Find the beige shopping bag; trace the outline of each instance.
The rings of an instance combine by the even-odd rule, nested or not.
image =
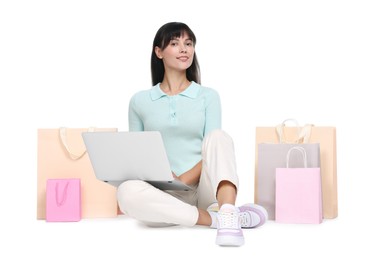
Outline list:
[[[77,178],[81,180],[81,208],[82,218],[107,217],[117,217],[117,211],[116,188],[110,185],[96,179],[82,138],[81,133],[87,131],[117,131],[117,128],[60,128],[58,129],[38,129],[37,166],[37,219],[45,219],[46,213],[46,186],[48,179]]]
[[[337,180],[336,127],[318,126],[308,125],[301,127],[297,126],[293,127],[288,127],[283,123],[274,127],[256,127],[256,147],[255,170],[255,202],[260,204],[260,195],[258,191],[258,144],[265,143],[295,143],[299,144],[310,143],[319,143],[320,147],[320,167],[322,183],[322,189],[323,217],[329,219],[336,218],[338,215]]]

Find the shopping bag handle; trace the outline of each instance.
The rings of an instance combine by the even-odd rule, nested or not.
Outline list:
[[[61,141],[64,147],[72,160],[77,160],[84,156],[86,152],[86,150],[80,154],[74,154],[71,150],[68,145],[67,138],[67,128],[65,127],[61,127],[59,132],[60,138]],[[95,128],[94,127],[90,127],[89,129],[88,127],[88,132],[94,132]]]
[[[62,198],[60,201],[59,196],[59,182],[56,182],[55,189],[55,193],[56,203],[58,207],[62,206],[65,203],[67,195],[67,191],[69,184],[69,182],[67,181],[64,187],[63,192]]]
[[[311,129],[313,125],[311,124],[306,124],[303,128],[302,126],[301,128],[296,119],[286,119],[280,124],[276,126],[276,131],[279,138],[279,142],[282,143],[297,143],[295,144],[302,143],[308,143],[311,135]],[[293,122],[296,125],[297,129],[297,137],[296,139],[292,141],[288,141],[285,136],[284,129],[285,125],[289,121]]]
[[[307,156],[306,151],[303,147],[299,146],[295,146],[291,148],[290,148],[288,152],[287,153],[287,158],[286,167],[289,168],[290,155],[292,151],[299,151],[302,155],[304,166],[304,168],[307,168]]]

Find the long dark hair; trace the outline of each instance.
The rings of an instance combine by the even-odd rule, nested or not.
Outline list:
[[[195,46],[196,42],[196,38],[194,34],[190,28],[186,24],[177,22],[171,22],[164,25],[160,28],[156,34],[153,42],[153,46],[151,58],[151,70],[152,80],[153,86],[163,81],[165,71],[163,61],[156,56],[155,49],[156,46],[163,50],[166,48],[172,39],[180,37],[181,35],[185,33],[189,36]],[[200,70],[197,58],[195,51],[194,54],[193,61],[191,65],[186,71],[186,76],[189,81],[194,81],[200,84],[201,83],[200,74]]]

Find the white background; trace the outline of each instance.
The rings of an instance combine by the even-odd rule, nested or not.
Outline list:
[[[201,258],[200,254],[216,258],[234,257],[240,259],[327,259],[343,257],[357,259],[372,259],[373,254],[371,249],[372,219],[372,100],[370,92],[373,85],[373,10],[371,1],[299,1],[196,1],[143,1],[32,1],[2,0],[0,4],[0,98],[1,208],[0,237],[2,242],[0,259],[20,259],[24,257],[36,257],[40,259],[127,259],[133,257],[171,258],[171,251],[179,251],[172,257],[183,259]],[[160,26],[169,21],[179,21],[187,23],[197,36],[196,50],[202,70],[202,84],[220,92],[223,109],[223,128],[234,138],[241,186],[237,204],[253,201],[255,126],[273,126],[288,118],[296,118],[301,125],[311,123],[320,126],[337,126],[339,218],[316,225],[282,225],[272,222],[258,229],[245,231],[246,245],[240,248],[221,248],[214,245],[215,231],[205,228],[184,228],[148,229],[127,218],[86,220],[76,223],[48,223],[36,220],[36,128],[79,127],[117,127],[121,130],[127,130],[127,107],[130,96],[136,91],[151,88],[150,57],[153,37]]]

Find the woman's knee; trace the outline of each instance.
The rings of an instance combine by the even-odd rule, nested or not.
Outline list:
[[[220,143],[228,144],[233,145],[233,140],[230,135],[223,130],[219,129],[215,129],[207,134],[204,139],[203,142],[203,147],[206,148],[206,146],[215,144]]]
[[[127,211],[128,207],[132,207],[132,204],[136,205],[137,203],[136,197],[137,198],[139,198],[139,194],[145,187],[149,185],[149,184],[143,181],[139,180],[128,180],[119,185],[117,191],[117,199],[120,210],[124,213]]]
[[[231,139],[230,135],[226,132],[223,130],[219,129],[215,129],[208,133],[206,137],[204,138],[214,139],[218,138],[216,139],[226,138]]]

